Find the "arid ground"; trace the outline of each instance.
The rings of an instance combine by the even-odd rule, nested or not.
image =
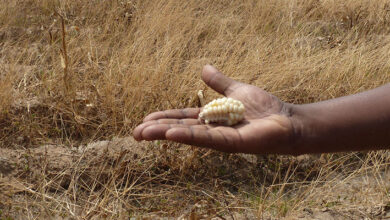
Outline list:
[[[388,83],[390,79],[390,2],[385,0],[245,0],[239,1],[217,0],[145,0],[88,1],[24,0],[18,1],[0,0],[0,219],[128,219],[132,217],[150,219],[169,217],[176,219],[377,219],[390,218],[390,155],[388,151],[291,156],[228,154],[164,141],[136,142],[131,136],[132,130],[148,114],[158,110],[199,106],[198,91],[204,90],[207,102],[219,96],[201,81],[200,73],[204,64],[211,64],[230,77],[262,88],[287,102],[298,104],[315,102],[364,91]]]

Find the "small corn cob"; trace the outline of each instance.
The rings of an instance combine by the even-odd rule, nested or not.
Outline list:
[[[245,107],[240,101],[229,98],[224,97],[224,98],[215,99],[203,107],[203,110],[200,112],[199,117],[200,120],[205,122],[206,124],[213,123],[221,124],[230,126],[234,125],[238,123],[244,119],[244,115]]]

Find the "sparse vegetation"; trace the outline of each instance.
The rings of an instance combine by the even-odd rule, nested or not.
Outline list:
[[[389,213],[389,174],[387,169],[390,157],[388,151],[291,157],[285,156],[264,156],[232,155],[165,142],[136,143],[130,137],[132,129],[149,113],[157,110],[197,106],[197,90],[205,90],[207,102],[218,96],[200,81],[200,72],[204,64],[213,64],[232,78],[261,87],[288,102],[297,103],[309,103],[359,92],[388,83],[390,79],[390,2],[383,0],[350,0],[344,1],[322,0],[266,0],[222,1],[201,0],[178,1],[168,0],[60,1],[40,0],[0,1],[0,219],[57,217],[68,218],[115,218],[172,216],[192,219],[215,217],[223,219],[255,218],[308,217],[323,214],[355,218],[379,218]]]

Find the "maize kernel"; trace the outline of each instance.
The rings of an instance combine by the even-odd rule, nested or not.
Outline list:
[[[205,124],[214,123],[221,124],[230,126],[234,125],[238,123],[244,119],[244,115],[245,107],[240,101],[229,98],[223,97],[225,98],[216,99],[205,105],[203,109],[199,115],[199,120],[204,121]]]

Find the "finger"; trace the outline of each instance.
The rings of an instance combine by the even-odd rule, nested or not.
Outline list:
[[[149,126],[143,130],[141,135],[142,137],[142,139],[150,141],[151,140],[162,140],[166,139],[166,132],[171,129],[174,128],[188,128],[193,126],[181,124],[156,124],[154,125]],[[201,130],[205,130],[210,129],[206,126],[202,125],[197,125],[197,129]]]
[[[144,122],[152,120],[155,120],[163,118],[174,118],[178,119],[187,118],[197,118],[200,111],[200,108],[186,108],[184,109],[176,109],[161,111],[152,113],[145,117]]]
[[[200,121],[197,119],[188,118],[182,119],[168,119],[165,118],[156,120],[159,124],[180,124],[191,125],[195,125],[200,124]]]
[[[215,149],[220,151],[229,152],[236,152],[237,150],[236,146],[239,139],[236,134],[236,132],[227,130],[225,131],[221,129],[199,129],[191,127],[175,127],[177,128],[172,128],[167,131],[165,135],[166,139],[169,140],[181,143],[203,147]]]
[[[206,65],[203,69],[202,76],[202,80],[210,87],[214,90],[223,95],[227,96],[233,92],[235,88],[237,88],[240,84],[240,83],[232,79],[227,77],[218,71],[217,69],[210,65]]]
[[[142,133],[145,128],[156,124],[176,124],[193,125],[197,125],[201,123],[196,119],[159,119],[157,120],[147,121],[137,126],[133,131],[133,137],[138,141],[142,140]]]

